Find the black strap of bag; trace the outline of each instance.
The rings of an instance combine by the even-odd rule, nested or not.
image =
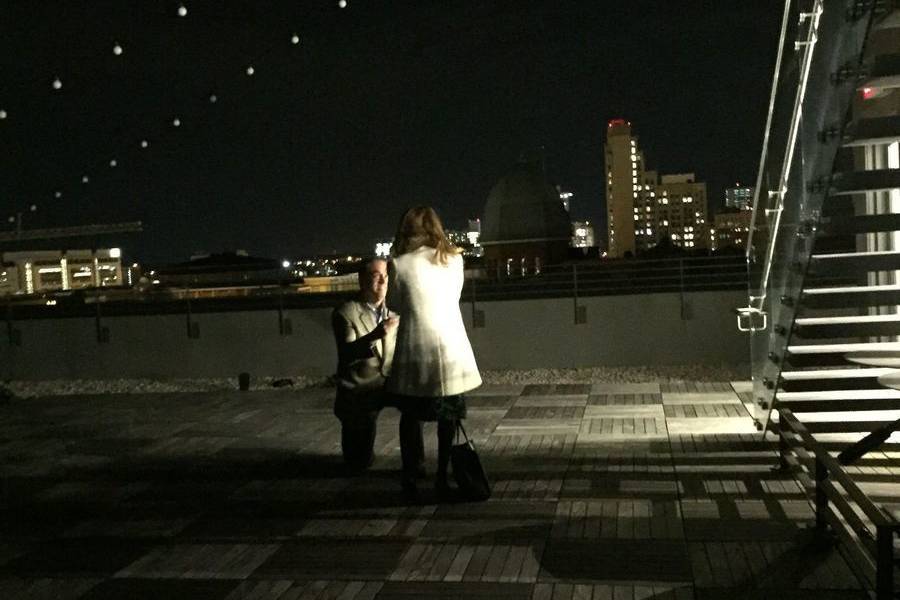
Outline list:
[[[456,435],[454,444],[460,444],[460,431],[463,436],[466,444],[470,441],[468,436],[465,430],[461,419],[457,419]]]

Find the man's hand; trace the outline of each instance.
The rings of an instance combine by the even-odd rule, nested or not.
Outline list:
[[[398,315],[393,317],[390,317],[384,320],[378,325],[374,331],[378,339],[381,339],[385,337],[396,329],[399,323],[399,319]]]

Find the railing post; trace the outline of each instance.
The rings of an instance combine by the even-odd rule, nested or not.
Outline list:
[[[785,425],[779,420],[778,427],[778,444],[779,462],[778,469],[783,472],[787,471],[789,466],[787,460],[787,456],[789,452],[789,445],[786,438],[786,434]]]
[[[816,528],[822,533],[827,527],[826,512],[828,509],[828,498],[823,485],[828,477],[828,470],[816,454],[815,465],[815,480],[816,486],[815,490]]]
[[[879,525],[876,529],[876,600],[887,600],[894,598],[893,591],[894,582],[893,572],[894,568],[893,551],[893,547],[894,527],[887,525]]]

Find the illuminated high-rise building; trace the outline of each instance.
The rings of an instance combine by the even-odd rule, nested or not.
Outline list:
[[[644,156],[632,131],[630,123],[621,119],[614,119],[608,123],[607,140],[605,144],[608,252],[610,257],[621,257],[652,249],[665,238],[675,246],[690,249],[709,247],[709,222],[706,183],[695,181],[694,173],[659,176],[656,171],[646,169]]]
[[[635,252],[635,222],[633,218],[633,209],[638,185],[643,184],[644,172],[644,163],[642,154],[637,144],[637,138],[632,135],[631,124],[623,119],[612,119],[608,124],[605,155],[608,253],[611,257],[621,257]]]
[[[725,207],[741,210],[748,210],[752,209],[752,205],[755,188],[745,186],[741,186],[738,182],[735,187],[726,189],[725,194]]]

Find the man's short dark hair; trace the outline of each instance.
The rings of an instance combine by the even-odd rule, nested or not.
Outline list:
[[[386,258],[378,256],[373,256],[364,259],[361,261],[357,272],[359,279],[361,280],[368,275],[369,271],[369,266],[376,261],[380,261],[387,262]]]

